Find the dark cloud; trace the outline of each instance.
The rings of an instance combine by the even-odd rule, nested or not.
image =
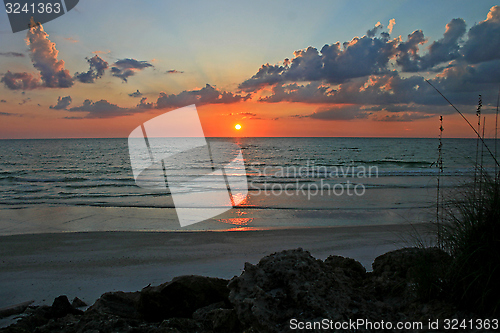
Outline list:
[[[128,94],[128,96],[136,98],[143,96],[143,95],[138,89],[137,91],[132,93]]]
[[[71,96],[67,96],[65,97],[58,97],[58,100],[56,105],[54,106],[50,106],[51,109],[62,110],[66,110],[69,105],[71,104],[72,100]]]
[[[418,64],[420,57],[418,53],[420,45],[425,44],[426,40],[422,31],[420,30],[415,30],[412,34],[408,35],[406,42],[400,42],[396,49],[398,50],[396,63],[401,66],[404,72],[415,72],[419,70]]]
[[[41,84],[41,81],[39,77],[35,77],[30,73],[25,72],[21,73],[13,73],[9,71],[1,78],[0,82],[3,82],[8,89],[15,90],[29,90],[38,88]]]
[[[469,63],[476,64],[476,63],[500,59],[500,6],[493,6],[490,10],[487,16],[487,19],[472,27],[471,28],[468,33],[468,39],[463,48],[464,57]]]
[[[355,37],[349,42],[325,45],[320,51],[311,46],[304,50],[294,51],[294,57],[290,62],[287,58],[282,65],[263,65],[253,77],[240,84],[239,88],[245,91],[253,91],[267,85],[298,81],[316,81],[320,80],[329,83],[336,84],[345,82],[351,79],[371,75],[388,73],[388,61],[397,54],[398,39],[390,39],[388,33],[381,33],[378,38],[373,35],[382,28],[380,24],[368,32],[368,35],[361,38]]]
[[[433,117],[435,115],[431,115],[423,113],[414,113],[402,112],[404,113],[393,114],[381,116],[373,117],[372,119],[376,121],[395,122],[410,122],[416,120],[425,119]]]
[[[155,108],[155,104],[153,103],[147,103],[147,98],[145,97],[143,97],[140,102],[136,107],[136,110],[142,111],[147,110],[153,109]]]
[[[111,69],[112,75],[121,78],[126,83],[129,77],[134,75],[136,71],[142,70],[149,67],[153,67],[154,66],[146,61],[140,61],[133,59],[128,58],[116,61]]]
[[[430,86],[419,72],[427,71],[433,84],[455,104],[464,108],[464,112],[474,112],[475,108],[469,108],[477,103],[477,95],[482,93],[485,109],[491,109],[496,100],[500,77],[500,6],[495,6],[490,11],[486,20],[472,27],[467,34],[465,21],[459,18],[451,20],[447,25],[442,37],[424,48],[427,41],[422,30],[413,31],[404,42],[401,38],[391,39],[379,23],[362,38],[354,38],[349,43],[325,45],[320,51],[312,47],[294,53],[294,58],[275,65],[265,64],[253,77],[241,83],[240,88],[246,91],[255,91],[267,85],[271,87],[271,93],[264,92],[259,101],[267,103],[288,102],[292,103],[331,104],[328,108],[323,107],[307,117],[319,119],[343,120],[365,118],[381,121],[410,121],[454,112],[443,98]],[[390,20],[391,30],[396,21]]]
[[[173,69],[175,70],[170,70],[166,71],[166,74],[179,74],[184,73],[184,71],[180,71]]]
[[[378,34],[378,31],[382,29],[383,29],[383,25],[380,24],[380,22],[378,22],[373,29],[367,31],[366,35],[371,38]]]
[[[7,103],[7,101],[3,99],[1,101],[0,99],[0,103]]]
[[[101,100],[96,102],[86,99],[81,106],[71,108],[67,111],[76,112],[85,112],[89,113],[83,118],[111,118],[119,116],[129,115],[134,112],[127,108],[122,108],[105,100]]]
[[[401,42],[398,46],[398,51],[397,62],[402,68],[403,72],[414,72],[427,70],[439,64],[453,60],[461,57],[459,44],[466,31],[466,22],[462,19],[454,19],[446,25],[446,30],[442,38],[434,42],[430,45],[426,54],[422,56],[419,55],[419,46],[427,42],[422,31],[418,30],[409,35],[406,42]]]
[[[198,106],[208,104],[229,104],[244,101],[250,98],[250,94],[244,96],[231,93],[232,92],[221,91],[208,84],[203,88],[198,90],[184,91],[176,95],[174,94],[169,95],[162,92],[158,98],[156,104],[156,108],[162,109],[167,108],[181,107],[192,104],[196,104]]]
[[[92,118],[110,118],[129,115],[146,112],[158,109],[168,109],[187,106],[185,105],[195,104],[198,106],[208,104],[219,104],[223,103],[228,104],[243,101],[248,99],[251,95],[243,96],[234,94],[230,92],[221,91],[207,84],[205,88],[191,91],[184,91],[176,95],[168,95],[162,92],[155,103],[148,103],[146,97],[142,98],[139,104],[131,108],[123,108],[106,100],[102,100],[95,102],[89,99],[85,100],[82,105],[68,109],[68,111],[75,112],[86,112],[87,115],[80,117],[71,117],[71,119]],[[69,96],[63,98],[59,98],[56,106],[50,107],[55,109],[60,107],[62,109],[68,106],[71,101]],[[251,113],[239,113],[246,117],[256,115]]]
[[[0,52],[0,56],[11,57],[24,57],[26,56],[22,53],[14,52]]]
[[[326,120],[342,120],[365,119],[372,113],[367,111],[363,110],[358,106],[341,106],[343,107],[324,108],[320,108],[310,115],[308,117],[315,119]]]
[[[79,81],[83,83],[93,83],[96,79],[100,78],[104,75],[105,71],[108,67],[108,63],[101,58],[97,55],[93,56],[95,57],[90,58],[86,58],[87,62],[88,62],[90,67],[88,71],[84,73],[75,73],[75,78]]]

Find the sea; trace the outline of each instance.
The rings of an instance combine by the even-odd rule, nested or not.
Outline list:
[[[180,226],[172,194],[168,188],[146,188],[138,186],[134,178],[129,151],[129,142],[126,138],[108,139],[58,139],[0,140],[0,235],[59,232],[124,231],[223,231],[410,223],[429,222],[435,219],[439,183],[440,196],[452,196],[454,192],[474,177],[476,163],[481,163],[488,172],[495,172],[495,165],[488,151],[480,145],[476,139],[442,139],[441,144],[438,138],[206,138],[209,146],[230,142],[235,155],[241,152],[245,168],[247,191],[239,190],[246,195],[236,206],[219,215],[185,227]],[[496,150],[494,140],[486,139],[486,143],[494,155]],[[185,191],[198,191],[195,187]]]

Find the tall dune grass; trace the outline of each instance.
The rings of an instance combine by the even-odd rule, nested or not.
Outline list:
[[[450,254],[452,258],[451,264],[447,267],[445,277],[439,281],[440,285],[457,304],[480,314],[498,316],[500,312],[500,180],[499,165],[496,154],[496,139],[494,154],[484,141],[484,121],[483,125],[483,136],[479,135],[480,129],[476,130],[463,114],[435,87],[427,81],[462,117],[469,125],[476,134],[481,145],[476,147],[477,154],[481,150],[481,159],[476,158],[474,181],[450,197],[440,198],[438,185],[436,224],[436,236],[438,246]],[[495,170],[493,175],[487,173],[483,167],[483,148],[485,148],[495,163]],[[477,111],[478,125],[481,115],[482,99],[480,94]],[[498,99],[497,102],[497,114],[496,121],[498,121]],[[498,128],[495,123],[495,133]]]

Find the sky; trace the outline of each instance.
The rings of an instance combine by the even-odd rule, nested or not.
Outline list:
[[[426,81],[435,86],[476,126],[479,94],[481,97],[481,118],[487,137],[494,137],[498,94],[500,87],[500,7],[493,1],[288,1],[177,1],[81,0],[75,8],[59,18],[17,33],[12,33],[6,12],[0,9],[0,139],[35,138],[92,138],[125,137],[144,122],[171,110],[196,104],[205,136],[282,137],[438,137],[440,125],[439,117],[443,116],[444,137],[474,137],[474,133],[460,116]]]

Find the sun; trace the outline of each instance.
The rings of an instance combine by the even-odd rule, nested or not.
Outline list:
[[[236,130],[239,130],[243,127],[239,124],[236,124],[235,127]]]

